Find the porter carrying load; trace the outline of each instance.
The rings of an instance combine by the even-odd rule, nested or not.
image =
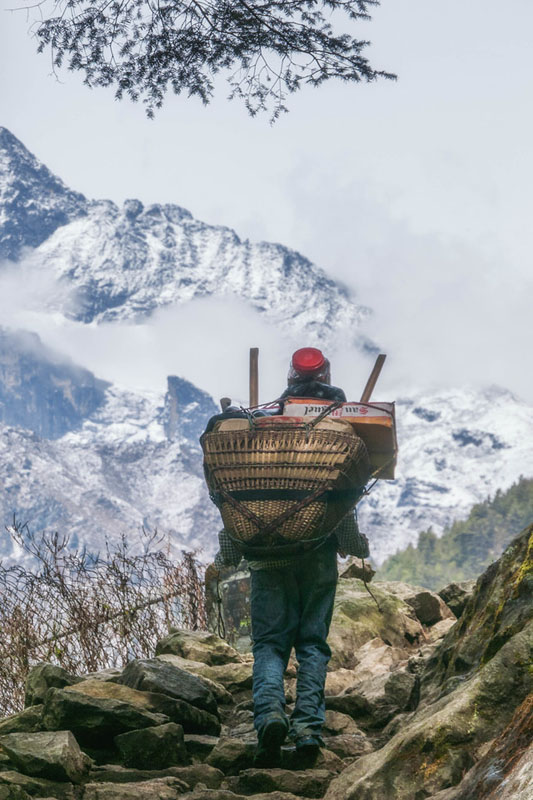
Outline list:
[[[393,403],[369,403],[370,397],[385,357],[379,356],[360,402],[346,402],[343,390],[330,386],[329,363],[317,348],[303,348],[294,354],[289,372],[288,387],[277,402],[258,407],[257,349],[250,351],[250,408],[240,410],[223,401],[224,413],[212,419],[201,439],[204,456],[204,470],[211,498],[220,510],[225,530],[246,557],[264,556],[268,554],[303,552],[323,541],[360,499],[369,480],[394,477],[394,467],[397,453]]]

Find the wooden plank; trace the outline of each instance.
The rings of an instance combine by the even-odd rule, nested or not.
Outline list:
[[[386,358],[386,354],[379,354],[377,358],[360,400],[361,403],[368,403],[372,394]]]
[[[250,348],[250,362],[249,385],[249,398],[250,396],[249,406],[253,407],[257,406],[259,402],[258,395],[258,358],[259,348]]]

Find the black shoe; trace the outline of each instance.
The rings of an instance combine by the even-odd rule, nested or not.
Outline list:
[[[258,747],[254,759],[254,767],[259,768],[272,768],[279,767],[281,763],[281,746],[286,738],[287,730],[287,723],[281,718],[279,719],[273,719],[265,724],[259,733],[258,742]]]
[[[320,752],[321,740],[315,736],[309,735],[307,736],[302,736],[296,739],[296,752],[295,759],[299,769],[306,769],[314,766]]]

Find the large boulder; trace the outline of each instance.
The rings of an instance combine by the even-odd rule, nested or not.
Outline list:
[[[199,674],[209,670],[208,665],[203,665],[203,662],[193,662],[172,654],[163,654],[156,657],[157,661],[170,664],[183,671],[187,671],[190,674],[200,678],[204,685],[213,695],[218,703],[228,705],[233,703],[233,698],[230,692],[221,684],[209,678],[204,674]]]
[[[32,706],[26,708],[21,712],[12,715],[0,721],[0,736],[7,734],[19,732],[35,732],[43,729],[42,718],[43,704]]]
[[[182,725],[185,731],[192,733],[204,733],[217,735],[220,730],[220,724],[217,717],[186,702],[164,694],[137,690],[121,684],[96,680],[88,680],[63,690],[63,692],[78,695],[84,695],[95,699],[119,701],[139,709],[158,715],[165,715],[168,720]],[[136,727],[149,727],[140,725]]]
[[[462,582],[449,584],[438,592],[439,595],[457,618],[461,616],[467,603],[474,592],[476,582],[474,579]]]
[[[189,759],[184,740],[183,728],[174,722],[163,725],[129,732],[115,736],[115,743],[120,754],[122,763],[126,766],[135,767],[139,769],[163,769],[170,766],[180,766],[189,764]]]
[[[227,691],[232,693],[245,689],[250,689],[252,686],[252,679],[253,661],[251,658],[237,663],[230,663],[211,666],[201,662],[190,661],[177,656],[163,654],[157,657],[162,660],[168,660],[172,663],[196,675],[199,675],[224,687]]]
[[[15,733],[0,737],[0,746],[18,770],[27,775],[63,781],[81,782],[89,771],[92,762],[80,749],[76,740],[70,731],[55,731],[57,732]]]
[[[331,783],[326,796],[327,800],[380,800],[384,797],[393,797],[398,800],[435,796],[440,800],[456,799],[448,790],[459,784],[466,772],[487,753],[494,738],[500,735],[511,720],[514,711],[533,690],[532,658],[533,654],[533,527],[514,541],[499,561],[492,565],[477,582],[476,589],[459,622],[451,629],[422,669],[420,705],[414,713],[407,715],[390,740],[378,750],[358,759]]]
[[[28,674],[25,685],[25,707],[42,704],[49,688],[63,688],[75,684],[83,679],[70,673],[58,666],[47,662],[42,662],[31,668]]]
[[[126,731],[163,724],[170,721],[167,716],[147,711],[122,700],[94,697],[82,693],[50,688],[45,699],[43,714],[43,723],[45,728],[50,731],[70,730],[83,741],[93,741],[98,745],[112,741],[115,736]]]
[[[192,674],[169,662],[155,658],[153,659],[135,659],[128,664],[116,682],[131,688],[156,693],[165,694],[188,703],[212,714],[217,714],[217,702],[211,691],[201,677]]]
[[[485,752],[463,779],[459,785],[443,791],[434,796],[437,800],[471,800],[471,798],[483,798],[496,797],[500,800],[530,800],[533,795],[533,694],[530,694],[516,711],[508,726],[495,740],[491,741]]]
[[[31,796],[45,800],[52,798],[56,800],[78,800],[80,795],[80,787],[70,782],[60,782],[34,776],[29,776],[9,768],[9,770],[0,771],[0,787],[7,787],[13,790],[14,794],[13,797],[18,797],[15,793],[21,790]]]
[[[201,662],[210,666],[238,663],[242,660],[241,654],[225,641],[213,633],[206,631],[190,631],[178,629],[173,629],[169,635],[157,643],[156,650],[156,655],[170,654],[179,656],[190,661]]]
[[[401,596],[390,591],[390,583],[373,583],[372,589],[375,599],[369,595],[362,581],[353,578],[339,581],[336,596],[333,616],[328,641],[332,651],[330,669],[334,671],[342,668],[357,671],[359,649],[369,641],[377,638],[387,645],[403,651],[406,659],[425,641],[424,630],[413,609]]]

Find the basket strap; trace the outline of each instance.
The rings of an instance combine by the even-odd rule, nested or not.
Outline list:
[[[273,531],[280,525],[296,513],[304,508],[327,492],[329,488],[319,488],[295,504],[269,523],[265,525],[263,521],[240,502],[234,498],[224,490],[219,490],[222,497],[235,507],[245,516],[257,525],[261,534],[265,535]]]

